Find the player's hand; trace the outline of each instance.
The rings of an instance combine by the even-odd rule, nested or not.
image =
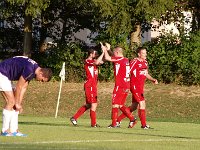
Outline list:
[[[105,43],[105,47],[102,43],[103,42],[100,42],[101,46],[101,48],[103,52],[106,51],[110,50],[110,46],[111,47],[109,43]]]
[[[158,83],[157,79],[154,79],[153,83],[155,84],[159,84]]]
[[[15,110],[18,111],[20,112],[18,113],[22,113],[23,110],[22,105],[18,104],[15,104]]]
[[[107,50],[110,50],[111,46],[109,43],[105,43],[105,45],[107,48]]]
[[[106,47],[104,46],[102,42],[100,42],[101,46],[102,52],[105,52],[106,51]]]

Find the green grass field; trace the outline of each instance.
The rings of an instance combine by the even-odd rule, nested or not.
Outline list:
[[[200,88],[197,86],[182,86],[171,84],[166,85],[162,83],[158,85],[146,84],[145,89],[145,94],[147,105],[147,123],[155,129],[149,130],[144,130],[140,128],[140,121],[133,129],[128,129],[128,119],[124,120],[121,128],[110,129],[106,127],[111,123],[110,117],[111,115],[111,98],[113,87],[113,83],[99,83],[98,88],[98,96],[99,104],[97,110],[97,120],[101,127],[102,128],[91,128],[90,125],[89,112],[86,112],[78,121],[79,127],[72,126],[69,119],[85,101],[83,87],[83,83],[63,83],[63,84],[58,115],[57,119],[54,118],[59,88],[59,82],[50,82],[46,83],[36,82],[31,82],[25,95],[23,104],[24,108],[23,114],[20,115],[19,120],[19,127],[22,132],[28,134],[28,137],[4,137],[0,136],[0,149],[9,150],[15,149],[24,150],[33,149],[37,150],[54,149],[63,150],[61,149],[80,150],[98,149],[101,150],[129,150],[127,149],[136,150],[134,149],[143,150],[199,150],[200,148],[200,93]],[[127,99],[127,105],[129,105],[131,101],[131,95],[129,95]],[[0,104],[3,107],[5,103],[0,95]],[[137,113],[134,113],[137,118]]]
[[[107,120],[99,119],[98,121],[101,126],[100,128],[91,128],[89,119],[78,119],[79,126],[75,127],[71,124],[68,118],[57,118],[57,119],[50,117],[36,117],[20,116],[19,120],[20,124],[20,130],[29,135],[26,137],[0,137],[0,149],[10,150],[14,149],[25,150],[37,150],[55,149],[62,150],[66,149],[77,150],[87,150],[91,149],[96,150],[96,149],[103,150],[124,150],[128,149],[151,150],[199,150],[200,144],[200,124],[188,123],[160,122],[149,122],[154,129],[144,130],[140,128],[140,123],[138,122],[135,127],[131,129],[127,128],[128,122],[127,120],[124,120],[120,128],[107,128],[111,120]]]

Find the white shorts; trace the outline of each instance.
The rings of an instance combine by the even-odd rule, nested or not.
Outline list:
[[[12,83],[7,77],[0,73],[0,91],[13,91],[13,87]]]

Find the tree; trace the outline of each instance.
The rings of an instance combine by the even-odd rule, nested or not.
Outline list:
[[[15,5],[22,7],[24,7],[24,36],[23,49],[24,53],[22,54],[29,56],[31,55],[32,47],[32,17],[36,17],[41,14],[42,10],[44,10],[48,7],[50,0],[14,0],[16,1],[11,0],[7,0],[10,4]]]
[[[198,0],[177,0],[177,10],[182,11],[184,10],[192,12],[192,31],[199,31],[200,29],[200,1]]]
[[[5,0],[4,0],[0,2],[0,43],[0,47],[1,51],[3,54],[0,54],[3,59],[5,54],[6,56],[6,58],[16,54],[17,55],[21,54],[22,47],[21,40],[22,38],[23,40],[22,33],[22,29],[21,31],[22,26],[21,22],[23,21],[21,18],[22,14],[21,13],[21,9],[23,8],[13,5],[12,5]]]
[[[62,43],[69,42],[74,33],[80,30],[81,29],[87,28],[91,30],[98,30],[95,23],[96,23],[94,18],[97,18],[98,14],[97,10],[94,8],[97,8],[93,5],[92,0],[78,0],[80,1],[74,0],[56,0],[58,1],[51,0],[50,3],[49,7],[43,11],[42,10],[41,17],[40,38],[40,50],[43,51],[43,50],[42,46],[47,36],[51,38],[58,43]]]
[[[142,30],[146,30],[150,28],[150,25],[153,18],[160,19],[162,18],[160,17],[168,11],[166,10],[173,10],[175,5],[174,0],[139,0],[107,0],[106,2],[103,0],[94,0],[95,4],[100,8],[100,12],[103,20],[107,22],[106,32],[113,36],[129,33],[131,41],[131,45],[135,43],[140,44],[140,37]],[[145,27],[146,28],[141,28],[141,26]]]

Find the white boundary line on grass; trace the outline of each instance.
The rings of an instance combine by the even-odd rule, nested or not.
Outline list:
[[[200,140],[190,139],[147,139],[141,140],[143,139],[139,140],[135,139],[136,140],[79,140],[63,141],[48,141],[32,142],[16,142],[10,143],[12,142],[6,143],[1,143],[0,141],[0,145],[3,144],[3,145],[6,144],[26,144],[24,145],[31,144],[55,144],[70,143],[92,143],[107,142],[200,142]]]
[[[199,140],[191,140],[181,139],[183,140],[177,139],[179,140],[175,139],[174,140],[172,139],[148,139],[144,140],[83,140],[67,141],[47,141],[39,142],[35,142],[35,144],[43,144],[58,143],[92,143],[107,142],[160,142],[164,141],[168,142],[166,141],[173,142],[196,142]],[[200,143],[200,140],[199,141]]]

